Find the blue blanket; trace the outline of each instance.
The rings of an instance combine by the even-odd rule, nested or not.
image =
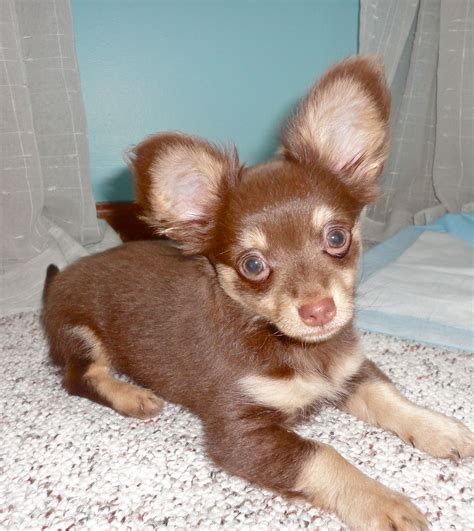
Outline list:
[[[409,339],[470,351],[474,351],[474,283],[473,268],[474,246],[474,214],[446,214],[432,225],[407,227],[391,238],[365,253],[361,266],[357,305],[357,325],[363,329],[390,334]]]

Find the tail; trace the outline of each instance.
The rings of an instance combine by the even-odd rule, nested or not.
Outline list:
[[[46,301],[48,289],[51,283],[55,276],[59,273],[59,269],[56,265],[52,264],[50,264],[47,269],[46,274],[45,283],[44,285],[42,297],[43,303]]]

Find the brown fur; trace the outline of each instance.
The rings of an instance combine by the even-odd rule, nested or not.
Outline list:
[[[209,457],[228,471],[288,495],[302,495],[314,503],[334,511],[350,525],[359,529],[425,529],[425,519],[406,498],[389,490],[357,471],[331,448],[300,437],[289,428],[300,416],[330,402],[365,420],[398,432],[402,438],[438,455],[473,455],[472,434],[456,422],[416,406],[400,396],[386,376],[362,355],[352,323],[356,268],[361,246],[357,220],[363,205],[377,194],[377,179],[387,152],[389,99],[382,73],[371,58],[355,57],[335,66],[312,89],[283,133],[284,149],[272,161],[250,168],[241,167],[234,151],[223,151],[205,141],[174,132],[151,136],[133,150],[129,157],[144,218],[158,231],[174,238],[179,249],[158,241],[128,243],[92,257],[83,258],[56,276],[49,271],[42,318],[54,361],[64,366],[64,385],[70,393],[88,397],[127,415],[145,417],[158,413],[163,399],[183,405],[202,419]],[[336,315],[328,322],[299,317],[302,306],[309,316],[320,310],[319,301],[333,299]],[[115,380],[112,368],[132,378],[136,385]],[[344,138],[348,130],[355,134],[356,142]],[[427,442],[430,437],[441,441],[435,447]]]

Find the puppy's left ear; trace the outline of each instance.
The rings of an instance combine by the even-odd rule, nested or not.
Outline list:
[[[311,166],[317,164],[322,165],[339,177],[358,201],[365,204],[375,199],[378,195],[378,187],[377,178],[380,174],[388,154],[389,142],[388,138],[389,126],[390,96],[381,65],[374,57],[356,56],[338,63],[325,74],[313,87],[300,104],[296,113],[288,122],[283,132],[283,154],[287,157]]]

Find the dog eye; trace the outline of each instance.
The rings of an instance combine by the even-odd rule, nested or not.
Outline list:
[[[270,268],[266,261],[260,253],[253,252],[252,254],[248,254],[242,257],[239,262],[239,268],[241,272],[244,276],[250,280],[257,281],[265,280],[268,276],[270,272]]]
[[[351,239],[350,232],[346,228],[342,227],[333,227],[335,226],[326,228],[324,237],[325,239],[325,252],[332,256],[339,257],[343,257],[348,251],[350,247]]]
[[[327,240],[329,246],[333,248],[340,248],[344,246],[346,239],[346,235],[344,231],[340,229],[333,229],[328,233]]]

